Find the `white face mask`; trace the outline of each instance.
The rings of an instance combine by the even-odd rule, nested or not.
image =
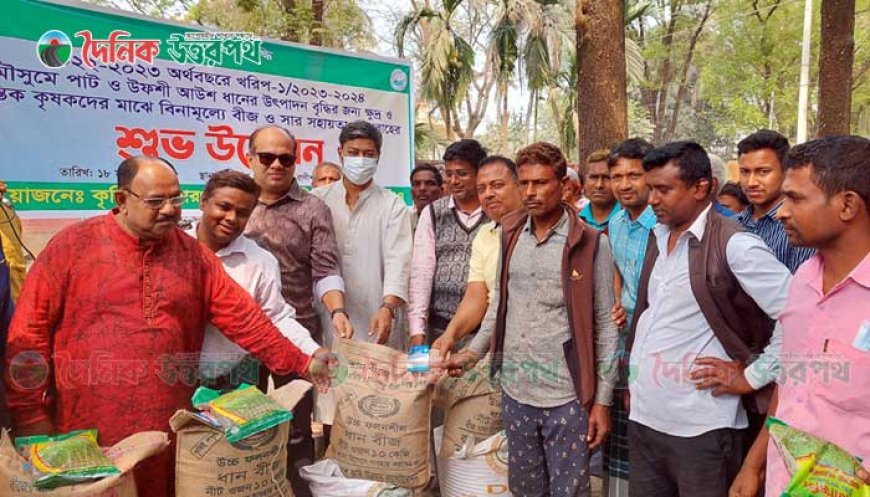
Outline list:
[[[356,185],[363,185],[370,181],[374,176],[376,172],[378,163],[378,159],[366,157],[343,157],[343,166],[344,176],[352,183]]]

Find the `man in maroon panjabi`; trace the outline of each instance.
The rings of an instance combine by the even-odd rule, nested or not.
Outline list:
[[[63,433],[71,430],[97,428],[101,445],[109,446],[136,432],[149,430],[168,431],[168,420],[179,408],[189,408],[206,324],[210,322],[277,373],[328,374],[326,350],[319,349],[311,359],[280,334],[248,294],[225,273],[218,258],[177,227],[183,197],[174,168],[162,159],[141,157],[125,160],[118,168],[117,208],[107,214],[80,222],[58,233],[39,256],[27,277],[9,333],[6,361],[7,400],[18,435]],[[174,450],[170,448],[136,466],[135,474],[140,496],[161,497],[174,495]]]

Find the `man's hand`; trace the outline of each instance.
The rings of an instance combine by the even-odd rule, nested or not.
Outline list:
[[[728,497],[756,497],[759,493],[762,487],[762,483],[764,478],[764,470],[762,469],[744,466],[738,473],[729,490]]]
[[[865,484],[870,485],[870,471],[863,467],[862,467],[857,470],[856,474]]]
[[[617,301],[614,305],[611,311],[611,315],[612,319],[618,328],[623,329],[627,324],[627,314],[624,308],[622,307],[621,302]]]
[[[456,341],[452,332],[448,329],[439,337],[434,341],[430,349],[430,355],[432,366],[437,369],[442,370],[446,369],[446,362],[455,351]]]
[[[49,419],[45,419],[45,420],[23,426],[16,426],[14,432],[14,437],[21,437],[39,435],[53,435],[55,432],[55,428],[53,422]]]
[[[335,375],[334,371],[338,365],[338,359],[336,355],[327,348],[321,347],[314,352],[308,368],[308,376],[311,381],[322,393],[329,389],[331,380]]]
[[[450,377],[459,377],[474,366],[479,361],[480,356],[474,352],[468,349],[461,350],[461,352],[454,354],[446,361],[445,367]]]
[[[590,452],[601,445],[611,430],[611,425],[610,408],[604,405],[594,404],[590,410],[587,435],[586,439]]]
[[[425,344],[426,340],[425,334],[417,334],[411,336],[409,342],[408,348]]]
[[[745,366],[739,361],[728,361],[711,357],[705,357],[696,359],[694,364],[703,367],[693,370],[690,374],[691,380],[695,382],[697,390],[712,389],[712,395],[717,397],[724,395],[743,395],[752,393],[754,390],[745,378],[744,372]]]
[[[354,330],[347,315],[343,312],[336,312],[332,317],[332,323],[335,334],[337,336],[348,339],[352,338]]]
[[[375,337],[377,344],[385,344],[389,338],[392,328],[393,319],[391,311],[385,307],[380,307],[370,320],[370,324],[369,337]]]

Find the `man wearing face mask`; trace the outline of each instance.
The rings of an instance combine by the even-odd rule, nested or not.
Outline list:
[[[343,276],[346,284],[345,306],[355,331],[354,339],[388,345],[399,350],[405,350],[404,330],[395,329],[402,320],[396,320],[397,313],[408,299],[408,286],[412,244],[410,216],[404,203],[398,196],[374,182],[382,147],[382,135],[374,125],[365,121],[355,121],[346,125],[339,134],[339,153],[343,171],[343,180],[311,192],[326,203],[332,214],[339,251]]]

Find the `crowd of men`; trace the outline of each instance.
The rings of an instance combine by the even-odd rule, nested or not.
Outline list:
[[[20,293],[9,281],[8,264],[0,264],[0,330],[6,330],[4,378],[7,404],[17,436],[97,428],[104,446],[140,430],[163,430],[174,411],[188,406],[195,385],[231,389],[244,382],[280,386],[299,376],[319,383],[321,395],[307,397],[297,406],[287,466],[296,496],[311,495],[297,469],[314,461],[313,416],[329,426],[334,405],[326,391],[337,360],[328,350],[336,336],[404,349],[430,344],[433,368],[458,377],[484,359],[500,380],[511,493],[519,497],[590,495],[590,460],[603,453],[606,496],[686,497],[780,495],[788,479],[782,456],[769,442],[764,420],[769,415],[837,444],[857,456],[870,457],[870,140],[852,136],[827,137],[794,146],[775,131],[759,130],[738,143],[739,183],[724,183],[722,161],[691,140],[655,146],[637,137],[598,151],[574,166],[552,143],[533,143],[510,157],[489,154],[476,140],[464,139],[447,146],[443,168],[420,164],[410,174],[413,207],[375,181],[383,146],[381,133],[369,122],[357,121],[340,130],[337,163],[315,167],[310,192],[296,180],[296,140],[290,130],[271,125],[252,132],[247,146],[252,176],[228,169],[211,175],[202,196],[200,220],[187,233],[178,228],[183,197],[174,165],[158,157],[134,157],[119,164],[114,210],[71,226],[55,235],[30,268]],[[173,451],[167,451],[135,468],[140,495],[173,496]],[[847,378],[822,373],[835,364],[846,364]]]

